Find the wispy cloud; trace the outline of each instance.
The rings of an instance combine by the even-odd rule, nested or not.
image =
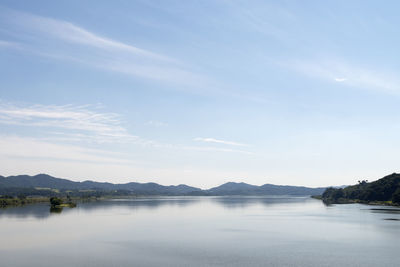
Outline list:
[[[34,30],[40,31],[44,34],[52,36],[72,43],[85,45],[96,48],[112,51],[121,51],[159,60],[173,61],[165,56],[160,55],[147,50],[143,49],[98,35],[85,29],[66,21],[59,20],[27,14],[18,13],[19,15],[19,20],[18,22],[21,26],[28,27]]]
[[[348,79],[344,78],[335,78],[334,80],[337,82],[344,82]]]
[[[133,135],[123,126],[124,122],[120,115],[113,113],[109,113],[101,112],[102,107],[93,105],[41,105],[37,104],[33,105],[26,105],[3,102],[0,101],[0,124],[34,128],[42,133],[40,138],[35,138],[36,141],[58,144],[86,142],[87,143],[120,143],[140,145],[160,149],[203,151],[252,154],[251,152],[240,150],[216,147],[190,146],[179,144],[174,144],[162,143]],[[210,143],[216,143],[237,146],[247,146],[244,144],[211,138],[197,138],[194,140]],[[157,127],[164,126],[167,124],[156,121],[149,121],[148,124]],[[34,138],[31,136],[24,136],[28,138]],[[30,133],[31,129],[26,132]]]
[[[237,27],[246,26],[242,28],[246,31],[251,31],[259,33],[268,37],[272,40],[285,44],[290,44],[294,42],[293,37],[290,33],[292,28],[299,23],[294,13],[278,4],[268,3],[265,1],[260,1],[255,6],[253,2],[245,1],[222,1],[235,18],[235,22],[240,23]],[[297,39],[297,43],[299,43]]]
[[[0,135],[0,156],[6,157],[36,159],[56,160],[69,161],[88,162],[106,164],[132,164],[133,160],[128,160],[124,154],[97,149],[92,149],[74,145],[54,143],[30,137],[25,137],[5,135]]]
[[[200,81],[204,84],[210,82],[207,78],[200,74],[193,71],[178,60],[165,55],[112,39],[108,38],[77,25],[70,22],[16,11],[8,9],[0,8],[0,19],[3,23],[3,30],[10,33],[25,49],[38,55],[45,56],[60,60],[66,60],[105,70],[122,73],[131,76],[183,85],[198,85]],[[10,43],[0,41],[0,46],[8,45]]]
[[[215,147],[211,147],[189,146],[181,146],[177,148],[179,148],[185,150],[199,151],[212,152],[218,152],[233,153],[237,153],[251,155],[255,155],[255,153],[250,151],[235,149],[225,148]]]
[[[72,63],[97,70],[118,73],[136,79],[141,79],[157,83],[162,83],[164,88],[201,95],[226,96],[254,102],[263,102],[262,97],[250,95],[248,90],[244,91],[234,85],[222,82],[201,66],[191,64],[167,55],[168,51],[158,52],[153,51],[155,46],[151,49],[146,49],[135,45],[130,42],[124,42],[105,36],[104,33],[100,33],[69,21],[45,17],[0,7],[0,31],[13,40],[20,50],[25,53],[67,63]],[[5,50],[12,46],[4,46]]]
[[[147,122],[146,121],[146,125],[157,127],[163,127],[168,126],[168,124],[164,122],[152,120],[151,120]]]
[[[1,40],[0,41],[0,48],[20,48],[20,45],[18,43],[12,42]]]
[[[69,105],[17,105],[10,103],[0,102],[0,124],[19,125],[26,127],[44,127],[48,129],[62,129],[56,136],[64,139],[69,138],[99,142],[139,142],[140,138],[128,133],[127,129],[122,126],[123,122],[119,115],[112,113],[104,113],[100,112],[98,107],[87,105],[83,106]]]
[[[333,82],[339,82],[349,86],[365,89],[397,94],[400,93],[400,78],[394,73],[388,70],[384,70],[383,68],[378,69],[377,67],[363,66],[358,65],[339,60],[325,60],[313,61],[306,60],[302,61],[294,61],[282,64],[287,67],[311,77]]]
[[[197,141],[209,143],[215,143],[227,145],[240,146],[246,146],[248,145],[236,142],[224,140],[212,138],[203,138],[197,137],[199,138],[194,138],[194,141]]]

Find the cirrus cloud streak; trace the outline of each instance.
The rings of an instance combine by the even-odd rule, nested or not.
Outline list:
[[[203,138],[197,137],[199,138],[194,138],[194,141],[197,141],[209,143],[214,143],[227,145],[238,146],[246,146],[248,145],[236,142],[224,140],[212,138]]]

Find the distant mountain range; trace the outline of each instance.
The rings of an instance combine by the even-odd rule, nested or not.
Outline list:
[[[0,175],[0,194],[6,194],[9,192],[19,192],[15,189],[22,189],[33,194],[37,191],[43,192],[44,189],[51,190],[65,191],[69,190],[76,191],[90,191],[113,192],[120,192],[131,195],[185,195],[214,196],[239,195],[320,195],[324,192],[326,188],[312,188],[297,186],[287,186],[268,184],[257,186],[244,183],[239,183],[229,182],[219,186],[206,190],[182,184],[175,186],[165,186],[155,183],[139,183],[133,182],[122,184],[105,183],[92,181],[76,182],[65,179],[57,178],[44,174],[40,174],[33,176],[23,175],[4,177]],[[29,189],[32,191],[27,191]]]

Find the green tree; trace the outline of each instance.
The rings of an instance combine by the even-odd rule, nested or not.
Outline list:
[[[58,206],[62,204],[62,200],[59,198],[55,197],[51,197],[50,200],[50,202],[51,206],[56,207],[54,206]]]
[[[392,196],[392,202],[398,204],[400,204],[400,187],[398,187],[394,194]]]

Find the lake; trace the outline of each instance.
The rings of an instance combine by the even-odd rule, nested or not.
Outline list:
[[[353,204],[325,206],[321,201],[305,197],[283,197],[156,197],[79,203],[77,208],[70,209],[66,208],[60,213],[49,213],[49,204],[38,204],[12,208],[0,209],[0,266],[15,266],[200,266],[375,266],[398,266],[400,259],[400,210],[388,207]]]

